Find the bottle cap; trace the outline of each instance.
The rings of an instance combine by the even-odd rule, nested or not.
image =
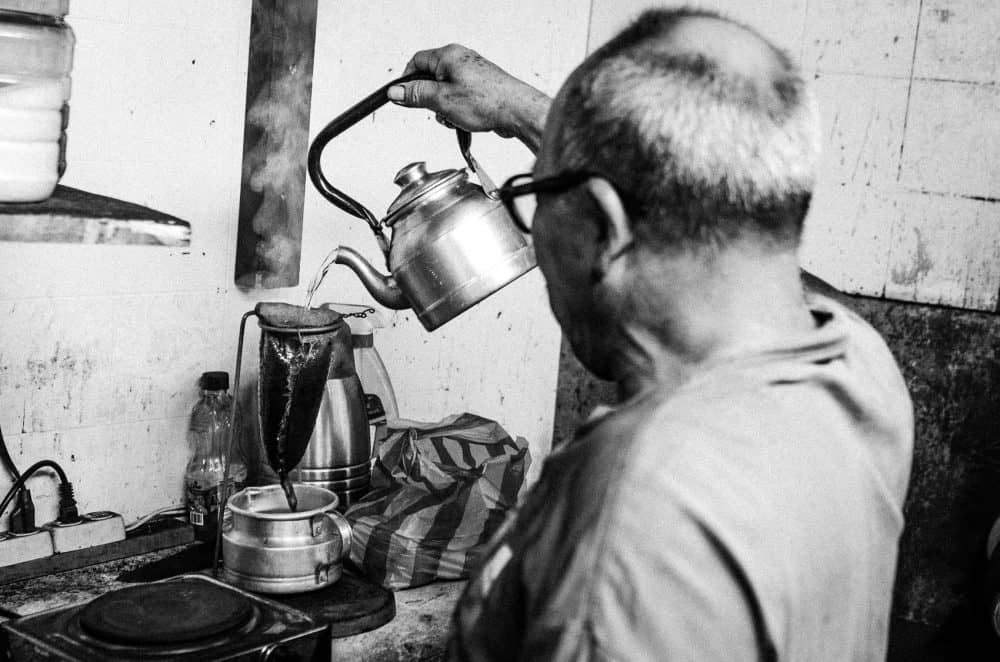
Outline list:
[[[228,390],[229,386],[229,376],[228,372],[222,371],[211,371],[202,373],[201,380],[201,388],[205,390],[224,391]]]

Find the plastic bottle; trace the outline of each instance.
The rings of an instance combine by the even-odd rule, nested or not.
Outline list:
[[[371,307],[355,304],[327,303],[323,306],[341,312],[350,329],[355,367],[365,398],[366,411],[369,422],[371,446],[374,452],[387,433],[387,422],[399,418],[398,407],[395,393],[384,363],[374,344],[374,328],[382,326],[379,314]]]
[[[225,454],[230,434],[232,400],[228,393],[229,377],[228,372],[204,372],[201,377],[201,397],[192,410],[188,431],[188,441],[193,453],[185,472],[186,502],[189,522],[193,525],[196,539],[209,541],[214,540],[218,519],[218,509],[220,490],[225,463]],[[234,449],[229,465],[229,494],[242,489],[246,482],[247,468]]]
[[[398,407],[394,390],[383,360],[374,345],[374,325],[365,317],[345,317],[351,330],[354,359],[357,372],[365,397],[373,451],[387,434],[387,422],[398,418]]]
[[[65,168],[66,127],[68,123],[68,104],[75,35],[64,19],[68,9],[68,0],[0,0],[0,202],[33,202],[49,198]]]

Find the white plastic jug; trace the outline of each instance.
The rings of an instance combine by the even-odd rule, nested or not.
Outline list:
[[[351,331],[355,367],[365,395],[373,452],[385,437],[387,423],[399,417],[398,406],[395,393],[386,367],[374,344],[374,330],[377,318],[371,308],[354,304],[335,304],[325,305],[342,314]]]
[[[68,0],[0,0],[0,202],[35,202],[49,198],[65,168],[65,129],[68,122],[68,102],[70,95],[70,77],[75,39],[72,29],[63,21],[68,9]]]

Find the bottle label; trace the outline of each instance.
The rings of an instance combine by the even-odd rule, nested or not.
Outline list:
[[[218,519],[219,495],[218,485],[203,487],[188,484],[186,491],[186,497],[189,523],[194,527],[195,537],[200,540],[214,540]],[[242,489],[245,485],[244,481],[236,482],[231,482],[232,486],[229,491],[230,495]]]
[[[217,486],[202,488],[189,485],[187,489],[187,499],[188,518],[195,530],[195,538],[205,540],[211,538],[216,527],[218,507],[218,493]]]

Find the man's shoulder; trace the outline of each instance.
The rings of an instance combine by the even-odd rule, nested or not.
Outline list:
[[[863,407],[865,415],[870,415],[883,424],[895,429],[899,437],[909,440],[911,446],[914,433],[913,404],[902,372],[885,338],[863,317],[843,304],[821,295],[811,294],[807,300],[813,310],[824,311],[836,317],[845,337],[842,367],[850,378],[850,384],[857,388],[856,398]]]
[[[881,501],[899,520],[911,461],[913,437],[912,406],[904,381],[885,342],[868,323],[836,302],[818,296],[812,304],[833,316],[839,328],[821,338],[828,344],[822,350],[803,342],[804,349],[760,357],[721,368],[652,403],[630,421],[630,455],[619,481],[624,487],[614,508],[645,511],[651,518],[659,508],[663,517],[693,517],[729,531],[743,531],[749,546],[754,536],[766,536],[768,527],[798,527],[806,538],[818,522],[805,505],[838,500],[854,516],[864,517],[874,501]],[[838,467],[836,480],[830,477],[830,467]],[[842,341],[828,341],[842,333]]]
[[[862,350],[884,370],[895,374],[899,372],[897,364],[885,339],[871,324],[842,300],[814,292],[806,292],[806,304],[816,314],[824,314],[832,316],[844,334],[850,349],[854,351]]]

